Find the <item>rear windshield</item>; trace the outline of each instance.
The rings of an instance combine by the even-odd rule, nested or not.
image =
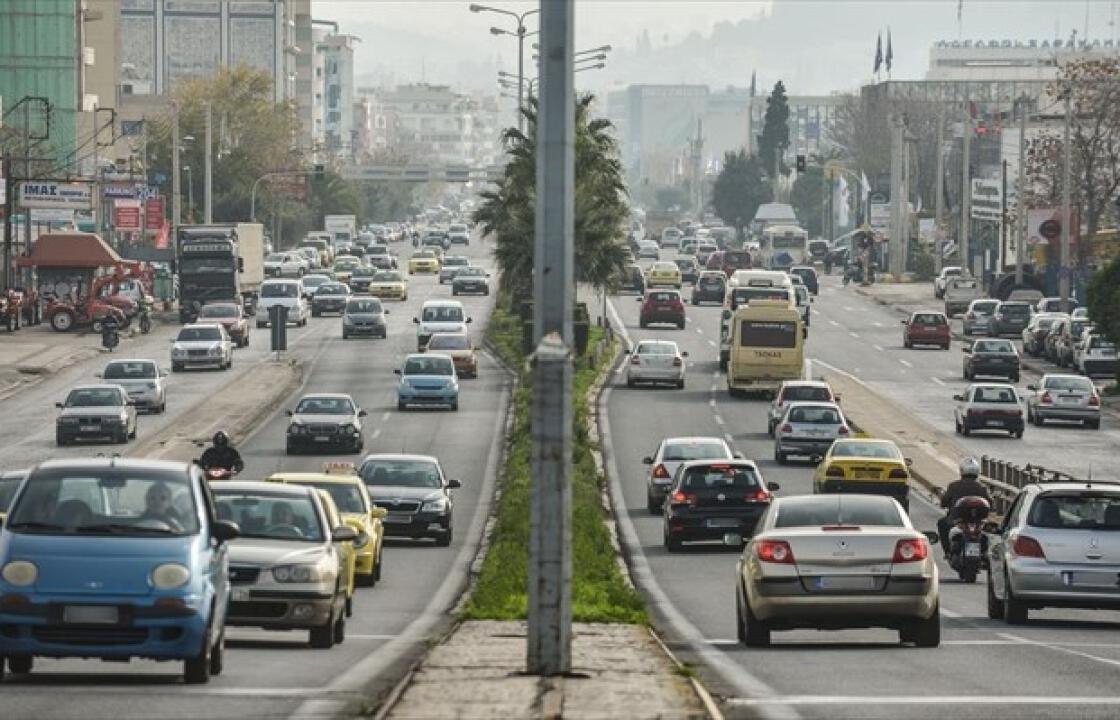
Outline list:
[[[731,301],[732,309],[736,309],[739,305],[749,304],[751,300],[789,300],[789,289],[782,287],[748,287],[746,288],[736,288],[732,290],[731,297]]]
[[[717,442],[691,442],[687,443],[673,442],[665,446],[661,460],[672,462],[694,460],[729,458],[729,454],[724,444]]]
[[[840,418],[839,414],[835,408],[824,406],[795,407],[790,408],[786,418],[789,422],[798,423],[832,425],[840,424]]]
[[[115,362],[107,365],[103,374],[103,378],[107,380],[136,379],[153,379],[157,377],[158,373],[156,366],[152,363],[148,362]]]
[[[1091,381],[1086,378],[1067,376],[1061,377],[1048,377],[1043,384],[1043,388],[1051,390],[1066,391],[1094,392],[1094,387]]]
[[[745,465],[719,464],[714,464],[690,468],[685,471],[681,480],[680,488],[686,490],[706,490],[739,491],[759,489],[759,482],[757,474],[753,467]]]
[[[975,312],[986,313],[988,314],[993,313],[999,302],[991,301],[986,301],[984,302],[974,302],[971,306],[971,310]]]
[[[740,327],[740,345],[746,347],[796,348],[798,336],[797,324],[793,322],[742,320]]]
[[[744,251],[728,251],[724,253],[723,260],[724,265],[730,266],[735,268],[746,269],[751,267],[751,258],[749,253]]]
[[[640,355],[675,355],[677,351],[676,347],[667,343],[650,343],[644,342],[639,344],[636,353]]]
[[[831,392],[827,387],[815,386],[789,386],[783,390],[781,399],[785,402],[802,401],[832,401]]]
[[[804,496],[780,501],[774,526],[778,528],[817,527],[836,525],[903,527],[903,522],[896,505],[889,498],[848,494],[818,497]]]
[[[1120,531],[1120,494],[1046,494],[1036,500],[1031,509],[1027,521],[1029,525],[1042,528]]]
[[[976,402],[1013,404],[1017,402],[1017,398],[1013,389],[1009,387],[980,387],[975,389],[973,400]]]
[[[649,294],[648,298],[652,301],[661,303],[679,301],[679,295],[674,292],[654,292]]]
[[[453,306],[436,306],[424,308],[422,316],[422,320],[426,322],[463,322],[463,312],[462,308]]]
[[[1027,304],[1011,304],[1005,303],[999,306],[999,311],[1005,315],[1016,316],[1028,316],[1030,313],[1030,306]]]
[[[871,443],[855,441],[839,441],[832,446],[832,457],[847,457],[898,460],[901,456],[899,451],[893,444],[879,443]]]
[[[1090,347],[1096,349],[1115,349],[1116,345],[1110,341],[1099,335],[1094,335],[1090,337],[1089,344]]]
[[[464,350],[470,347],[469,340],[466,335],[448,334],[436,334],[430,340],[427,346],[428,350]]]
[[[1014,347],[1010,341],[1002,340],[981,340],[975,342],[972,349],[976,353],[1010,353],[1014,352]]]
[[[911,324],[923,326],[941,326],[946,324],[946,319],[943,315],[937,314],[918,314],[913,317]]]

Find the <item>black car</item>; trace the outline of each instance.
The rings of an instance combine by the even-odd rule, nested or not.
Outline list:
[[[456,273],[452,281],[452,296],[457,296],[461,294],[476,294],[489,295],[489,275],[484,268],[470,266],[463,268]]]
[[[387,316],[390,312],[382,306],[380,299],[368,297],[351,297],[348,301],[342,317],[342,338],[347,339],[352,336],[367,335],[384,339],[387,337]]]
[[[680,550],[685,541],[726,540],[729,535],[745,539],[752,535],[758,521],[769,507],[772,492],[779,489],[777,484],[765,482],[760,471],[753,462],[746,460],[704,460],[682,463],[675,473],[664,508],[664,546],[671,552]]]
[[[971,347],[964,346],[963,376],[967,380],[972,380],[980,376],[993,376],[1006,378],[1015,383],[1020,379],[1020,357],[1011,340],[990,338],[976,340]]]
[[[367,412],[359,408],[351,397],[345,394],[323,393],[303,396],[295,408],[286,412],[290,419],[286,439],[286,453],[291,454],[304,450],[344,450],[356,453],[364,448],[361,418],[367,417]]]
[[[352,273],[349,286],[352,293],[367,293],[375,271],[374,267],[356,268]]]
[[[698,275],[691,293],[691,305],[698,305],[702,302],[714,302],[723,304],[726,293],[726,276],[720,271],[703,271]]]
[[[681,273],[682,283],[696,283],[699,270],[695,259],[691,257],[677,257],[674,261]]]
[[[383,520],[385,537],[433,538],[438,546],[449,546],[453,536],[453,499],[451,490],[461,487],[459,480],[447,478],[436,458],[422,455],[379,454],[367,456],[358,472],[375,504],[389,512]]]
[[[631,292],[640,295],[644,294],[646,285],[644,273],[639,265],[635,264],[630,264],[623,269],[620,280],[619,289],[622,292]]]
[[[337,282],[324,283],[318,287],[312,299],[312,317],[318,317],[325,313],[343,313],[351,293],[348,285]]]
[[[815,268],[808,266],[794,266],[789,269],[789,275],[795,275],[801,278],[804,284],[811,294],[815,296],[819,294],[819,281]]]
[[[398,264],[396,258],[387,254],[373,254],[368,256],[367,261],[371,268],[379,270],[393,270],[398,269]]]

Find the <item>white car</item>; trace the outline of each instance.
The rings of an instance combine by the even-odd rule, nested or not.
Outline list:
[[[962,268],[959,266],[944,266],[938,276],[934,281],[934,291],[936,299],[942,299],[946,289],[947,283],[950,278],[962,276]]]
[[[262,282],[256,313],[256,328],[263,328],[269,325],[269,308],[278,305],[288,307],[287,323],[301,326],[306,325],[310,313],[308,303],[306,298],[307,292],[300,280],[282,279],[270,279]]]
[[[839,403],[839,396],[834,393],[831,387],[827,382],[819,381],[784,381],[772,402],[768,412],[768,434],[773,436],[774,429],[784,414],[787,405],[792,402],[816,402]]]
[[[171,364],[173,372],[191,368],[211,367],[224,370],[232,367],[233,343],[225,328],[219,324],[207,324],[199,323],[184,325],[172,341],[171,354]]]
[[[728,460],[742,457],[733,451],[723,438],[715,437],[671,437],[662,440],[653,454],[644,458],[642,462],[650,468],[647,477],[647,506],[649,513],[657,515],[661,514],[673,478],[678,468],[685,462],[697,460]]]
[[[657,243],[652,241],[640,241],[638,245],[637,257],[640,259],[649,259],[658,260],[660,255],[660,249]]]
[[[811,458],[824,456],[836,439],[852,437],[849,424],[839,406],[832,402],[791,402],[786,405],[785,411],[774,431],[774,459],[780,464],[785,464],[790,455],[799,455]]]
[[[1074,347],[1073,352],[1073,364],[1077,371],[1088,376],[1104,374],[1114,377],[1117,371],[1118,357],[1117,346],[1098,332],[1086,332]]]
[[[468,333],[467,324],[471,323],[472,319],[466,316],[462,303],[454,300],[429,300],[424,303],[419,317],[414,317],[413,321],[417,326],[417,352],[423,352],[431,336],[436,333]]]
[[[649,383],[653,384],[664,383],[675,385],[679,390],[685,387],[685,361],[688,353],[680,350],[676,342],[664,340],[642,340],[637,343],[627,362],[626,382],[628,387],[634,387],[639,383]]]
[[[155,413],[163,413],[166,407],[166,386],[164,378],[168,375],[166,371],[160,369],[155,360],[134,359],[132,360],[115,360],[108,363],[102,372],[97,373],[97,377],[122,387],[127,391],[129,398],[138,410],[142,409]]]
[[[308,259],[298,252],[281,252],[268,255],[263,262],[265,277],[301,277],[308,272],[310,265]]]
[[[1026,423],[1024,399],[1019,396],[1014,386],[1006,383],[977,383],[969,386],[965,393],[952,396],[957,403],[954,411],[955,431],[966,436],[977,430],[994,430],[1005,431],[1018,438],[1022,437]]]

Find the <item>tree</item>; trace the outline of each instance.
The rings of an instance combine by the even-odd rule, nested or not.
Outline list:
[[[788,120],[790,112],[785,87],[782,81],[777,81],[768,99],[762,132],[758,139],[759,158],[768,175],[772,177],[775,172],[787,175],[788,169],[784,162],[784,154],[790,145]]]
[[[620,242],[629,213],[621,163],[609,120],[590,118],[593,96],[589,94],[577,98],[575,113],[575,211],[574,234],[576,279],[600,288],[607,287],[622,269],[627,257],[627,248]],[[530,98],[525,109],[526,129],[523,133],[514,128],[507,129],[503,137],[509,159],[503,175],[496,188],[481,193],[482,201],[472,217],[495,239],[494,257],[499,269],[499,282],[502,288],[516,296],[530,293],[532,289],[535,227],[536,135],[538,105],[535,98]]]
[[[739,238],[743,237],[745,228],[753,219],[760,205],[772,199],[772,188],[764,179],[763,166],[757,157],[747,155],[745,150],[741,149],[737,152],[731,151],[726,152],[721,170],[715,181],[712,196],[712,204],[717,214],[727,225],[735,227]]]
[[[806,172],[800,173],[794,183],[791,191],[790,202],[794,209],[801,226],[809,233],[810,237],[818,237],[823,235],[824,230],[822,221],[827,200],[828,186],[824,178],[823,168],[818,165],[808,167]]]
[[[1120,344],[1120,257],[1116,257],[1094,274],[1088,286],[1087,301],[1089,315],[1105,337],[1112,342]],[[1120,379],[1120,369],[1116,374]]]

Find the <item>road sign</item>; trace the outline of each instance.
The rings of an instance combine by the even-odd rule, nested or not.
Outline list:
[[[122,231],[134,231],[140,229],[141,208],[138,201],[126,201],[117,201],[114,208],[114,223],[115,229]]]
[[[413,182],[417,183],[438,182],[464,183],[471,182],[497,182],[504,175],[504,166],[473,167],[467,166],[433,166],[423,165],[389,166],[380,165],[370,166],[355,166],[344,167],[340,173],[346,180],[392,182]]]

